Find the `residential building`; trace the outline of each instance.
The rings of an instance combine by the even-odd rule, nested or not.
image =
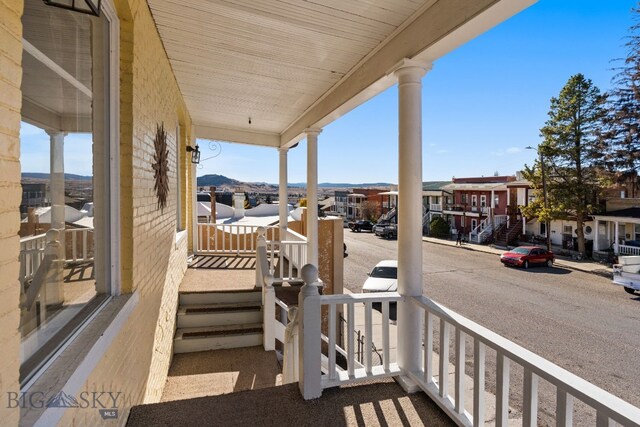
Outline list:
[[[336,215],[345,218],[347,217],[348,205],[348,196],[349,192],[345,190],[336,190],[334,195],[335,201],[335,206],[334,210]]]
[[[445,185],[443,189],[453,193],[453,201],[443,206],[443,214],[447,215],[450,220],[450,226],[458,232],[463,229],[470,240],[481,242],[487,241],[498,226],[505,222],[507,218],[507,183],[517,180],[515,176],[494,176],[487,177],[453,178],[451,184]]]
[[[29,208],[35,208],[48,206],[50,202],[47,196],[47,183],[22,183],[22,200],[20,206],[20,212],[23,217],[25,217]]]
[[[590,233],[593,237],[593,251],[595,256],[601,258],[606,258],[608,252],[612,251],[615,255],[640,255],[640,199],[636,198],[619,197],[606,200],[606,212],[593,215],[593,224],[589,224],[589,229],[594,230]]]
[[[251,290],[241,294],[255,298],[260,320],[249,336],[274,358],[276,336],[283,345],[286,380],[294,382],[305,401],[321,398],[325,389],[351,384],[351,391],[367,382],[394,377],[402,394],[420,391],[419,398],[432,399],[453,422],[462,425],[485,425],[485,375],[497,378],[496,425],[509,424],[509,365],[524,367],[523,424],[536,424],[538,379],[543,378],[557,390],[557,424],[564,425],[573,417],[573,399],[580,399],[598,418],[598,424],[640,425],[638,409],[423,296],[422,244],[422,80],[434,61],[529,6],[535,0],[492,0],[349,4],[344,8],[293,0],[284,8],[276,3],[147,0],[108,0],[65,3],[66,9],[36,0],[0,0],[0,148],[0,277],[0,339],[3,361],[0,367],[0,394],[10,401],[0,407],[2,425],[124,425],[133,406],[160,402],[173,354],[211,335],[211,329],[177,333],[179,306],[191,301],[201,310],[208,292],[180,293],[190,255],[215,254],[253,262]],[[320,295],[321,280],[328,282],[327,291],[340,281],[343,249],[338,243],[343,231],[340,221],[318,221],[318,146],[323,126],[398,83],[399,151],[398,271],[397,292],[363,295]],[[304,235],[288,228],[288,204],[278,203],[279,224],[258,229],[248,225],[197,223],[196,184],[197,138],[265,146],[279,152],[279,201],[287,200],[288,150],[306,138],[308,208],[300,221]],[[46,234],[20,240],[20,126],[32,126],[49,137],[51,228]],[[92,168],[93,230],[67,228],[65,221],[64,144],[68,134],[84,134]],[[348,336],[353,336],[355,306],[365,306],[365,329],[372,330],[372,306],[382,306],[383,364],[373,367],[370,354],[360,366],[354,362],[354,339],[343,349],[337,336],[336,316],[345,305]],[[268,264],[267,247],[294,267],[276,278],[303,281],[296,313],[276,297],[274,268]],[[465,404],[465,340],[473,344],[474,388],[472,413]],[[81,292],[73,292],[64,270],[86,260],[92,268],[91,280],[83,280]],[[448,390],[448,343],[456,330],[456,379]],[[388,305],[397,305],[397,335],[391,360]],[[108,408],[80,406],[83,397],[109,394]],[[288,401],[255,402],[246,393],[244,407],[288,408]],[[171,411],[181,424],[198,424],[197,413]],[[441,343],[439,363],[433,360],[433,331],[437,327]],[[497,372],[484,362],[487,347],[497,353]],[[382,409],[389,400],[374,390],[370,406]],[[327,229],[334,238],[330,250],[318,243]],[[234,217],[244,214],[244,197],[234,199]],[[228,271],[222,271],[216,284],[235,285]],[[347,369],[338,368],[335,355],[338,349],[348,362]],[[64,240],[79,244],[67,260]],[[480,199],[469,214],[478,219],[484,207]],[[322,358],[322,332],[327,332],[328,357]],[[287,316],[276,316],[275,306],[288,310]],[[486,206],[502,206],[492,195]],[[279,319],[290,316],[293,322],[285,326]],[[321,313],[328,313],[325,330]]]

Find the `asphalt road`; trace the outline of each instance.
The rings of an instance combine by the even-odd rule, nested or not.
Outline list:
[[[557,267],[552,268],[540,267],[527,270],[503,267],[495,255],[425,242],[423,246],[423,259],[424,295],[551,361],[636,406],[640,406],[640,297],[627,294],[604,277]],[[397,242],[381,239],[370,233],[353,233],[345,229],[345,240],[349,256],[345,259],[344,280],[345,287],[354,292],[359,292],[372,267],[382,259],[397,259]],[[555,388],[541,380],[540,386],[539,421],[541,425],[553,424],[555,409]],[[513,369],[511,377],[511,403],[516,411],[521,411],[522,369]],[[495,356],[487,353],[487,386],[492,391],[495,386]],[[574,425],[593,425],[593,413],[585,413],[574,418]],[[472,359],[467,357],[467,372],[472,373]],[[576,403],[576,413],[583,410],[582,404]],[[472,347],[468,346],[466,355],[473,355]]]

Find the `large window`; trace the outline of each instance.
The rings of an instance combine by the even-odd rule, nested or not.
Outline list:
[[[20,234],[20,330],[22,338],[20,379],[23,385],[72,337],[113,292],[117,292],[117,260],[111,256],[116,253],[115,222],[112,199],[117,193],[114,147],[115,131],[114,99],[110,94],[117,86],[111,47],[117,22],[114,12],[102,14],[100,18],[49,6],[40,1],[26,1],[23,16],[23,69],[22,88],[21,165],[23,192]]]

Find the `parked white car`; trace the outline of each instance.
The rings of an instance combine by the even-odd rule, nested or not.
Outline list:
[[[377,264],[369,274],[369,278],[365,282],[363,286],[362,292],[393,292],[397,291],[397,260],[383,260]]]

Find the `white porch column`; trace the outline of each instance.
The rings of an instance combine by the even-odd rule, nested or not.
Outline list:
[[[614,250],[615,254],[618,254],[619,252],[619,225],[618,221],[615,221],[614,224],[615,229],[614,230]]]
[[[399,163],[397,219],[398,229],[398,292],[404,296],[421,296],[423,291],[422,260],[422,109],[421,79],[432,65],[405,59],[394,72],[398,79],[399,109]],[[421,353],[421,325],[422,321],[421,310],[410,301],[398,302],[398,363],[400,368],[407,371],[415,372],[419,370]],[[414,392],[416,385],[405,378],[401,383],[406,390]]]
[[[55,132],[48,132],[50,139],[50,185],[51,207],[51,227],[59,230],[63,230],[65,225],[65,213],[64,176],[64,138],[66,133],[57,131]],[[61,233],[60,241],[64,241],[64,233]]]
[[[286,232],[288,225],[288,193],[287,189],[288,183],[288,167],[287,162],[288,148],[280,148],[279,150],[279,222],[280,236],[279,240],[286,240]]]
[[[51,229],[59,230],[58,236],[59,248],[61,260],[66,257],[65,228],[65,192],[64,169],[64,142],[65,132],[57,131],[47,131],[50,137],[50,196],[51,208],[50,212],[51,220]],[[47,304],[58,304],[64,301],[62,264],[58,263],[55,268],[54,279],[47,283],[46,296],[46,300]]]
[[[307,141],[307,228],[308,250],[308,263],[318,267],[318,204],[317,187],[318,183],[317,162],[317,146],[318,136],[322,130],[314,128],[305,130]]]
[[[594,239],[593,250],[594,252],[599,250],[599,221],[598,219],[594,219]]]

